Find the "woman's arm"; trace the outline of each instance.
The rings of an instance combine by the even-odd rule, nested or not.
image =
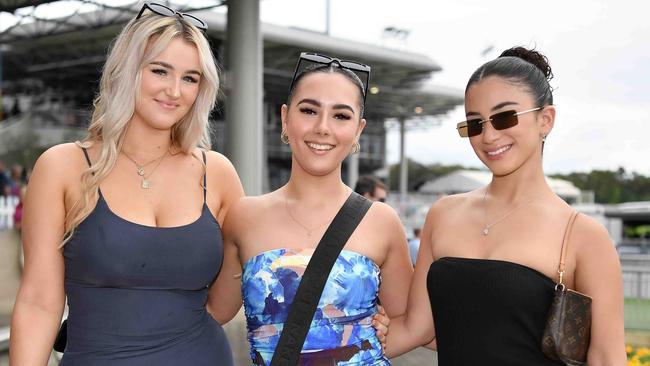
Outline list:
[[[389,358],[396,357],[417,347],[426,344],[428,349],[436,349],[434,323],[428,295],[426,281],[429,268],[433,260],[432,247],[432,234],[438,213],[444,211],[443,207],[447,199],[442,198],[435,203],[428,213],[422,231],[421,242],[414,273],[408,297],[408,308],[404,315],[391,319],[387,340],[386,353]]]
[[[237,313],[242,306],[241,291],[241,266],[239,260],[238,249],[235,241],[237,229],[242,211],[237,208],[244,194],[240,180],[233,166],[226,158],[219,154],[211,152],[208,158],[208,180],[217,183],[215,189],[221,188],[221,203],[217,218],[222,227],[224,247],[223,260],[220,271],[217,278],[211,286],[208,294],[207,310],[218,323],[224,324],[231,320]]]
[[[576,220],[569,244],[576,243],[575,252],[576,263],[575,274],[575,284],[576,290],[592,297],[592,317],[591,338],[587,363],[591,366],[605,366],[626,365],[625,338],[623,308],[624,307],[621,269],[618,255],[604,227],[590,218],[580,215]],[[568,252],[572,252],[570,245]]]
[[[387,238],[387,250],[385,259],[381,266],[381,285],[379,291],[379,297],[382,305],[390,318],[399,316],[406,311],[408,291],[413,274],[413,268],[410,259],[405,233],[400,220],[396,213],[391,207],[384,204],[375,203],[379,220],[377,225],[381,228],[383,237]]]
[[[237,222],[242,214],[236,203],[230,211],[223,226],[224,246],[224,255],[221,269],[217,278],[210,288],[209,293],[207,307],[209,312],[218,323],[224,324],[231,320],[237,313],[242,306],[241,287],[241,280],[242,268],[239,259],[238,248],[236,242]]]
[[[72,144],[54,146],[41,156],[34,167],[25,198],[22,230],[25,261],[23,275],[14,308],[11,325],[10,354],[10,364],[23,366],[34,365],[42,366],[47,364],[63,312],[65,299],[64,286],[64,262],[60,246],[63,238],[66,212],[65,205],[65,178],[74,174],[69,167],[70,154],[80,154],[79,148]]]

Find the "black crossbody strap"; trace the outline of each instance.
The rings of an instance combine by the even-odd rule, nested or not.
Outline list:
[[[367,212],[372,203],[364,197],[352,192],[325,232],[314,252],[306,268],[301,280],[282,331],[271,362],[270,366],[293,366],[298,364],[302,348],[323,290],[332,268],[343,247]]]

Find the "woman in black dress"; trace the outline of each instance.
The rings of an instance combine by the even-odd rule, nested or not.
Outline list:
[[[426,218],[406,315],[392,320],[387,343],[387,355],[393,356],[436,339],[440,365],[554,365],[562,363],[546,358],[541,350],[542,336],[549,307],[553,298],[562,243],[567,244],[565,286],[593,297],[591,341],[587,356],[589,365],[625,365],[622,280],[618,257],[606,230],[590,217],[578,215],[571,230],[567,224],[574,211],[546,183],[542,165],[543,146],[554,125],[556,112],[549,80],[552,75],[546,57],[535,51],[518,47],[504,51],[500,57],[485,64],[475,71],[468,83],[465,94],[466,121],[458,125],[459,135],[467,137],[477,156],[493,174],[490,184],[475,191],[442,198],[433,205]]]
[[[241,184],[230,162],[223,156],[210,150],[208,116],[215,103],[219,80],[214,58],[202,30],[206,25],[199,19],[158,4],[146,3],[138,16],[127,24],[117,38],[107,58],[87,137],[83,142],[55,146],[44,153],[37,161],[27,192],[23,229],[25,253],[25,271],[13,314],[10,363],[23,366],[46,364],[59,324],[67,295],[69,310],[67,331],[68,341],[61,365],[109,365],[113,366],[172,365],[232,365],[232,355],[222,327],[207,313],[206,304],[210,285],[219,272],[223,254],[221,225],[229,207],[244,194]]]

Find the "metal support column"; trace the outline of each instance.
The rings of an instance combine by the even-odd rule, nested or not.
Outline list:
[[[359,153],[355,154],[351,154],[347,159],[347,169],[348,167],[347,182],[348,186],[350,186],[353,190],[358,180],[359,174]]]
[[[262,116],[263,76],[263,51],[259,15],[259,0],[239,0],[228,2],[226,46],[227,90],[226,110],[227,154],[233,163],[241,179],[247,195],[258,195],[262,193],[264,156],[263,151],[265,147]]]
[[[408,191],[408,162],[405,153],[406,129],[405,125],[406,119],[405,117],[399,117],[400,133],[400,159],[399,182],[400,205],[403,210],[404,208]]]

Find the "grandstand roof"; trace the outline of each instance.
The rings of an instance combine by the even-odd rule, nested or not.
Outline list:
[[[97,9],[89,11],[76,11],[64,17],[46,19],[33,15],[22,15],[19,23],[0,32],[0,40],[3,65],[3,94],[49,88],[74,98],[80,93],[92,96],[109,45],[123,24],[137,14],[140,2],[133,2],[128,5],[112,6],[98,0],[85,0],[80,2],[95,4]],[[442,68],[427,55],[401,50],[390,49],[381,46],[338,38],[312,31],[262,23],[261,30],[264,42],[264,76],[265,98],[270,99],[277,98],[278,103],[284,100],[298,55],[302,51],[318,51],[342,58],[358,60],[372,66],[371,86],[375,86],[377,93],[368,97],[368,117],[381,119],[406,117],[416,120],[445,113],[463,101],[463,93],[459,90],[430,85],[431,76]],[[206,21],[209,25],[208,36],[218,59],[223,60],[222,52],[226,35],[226,15],[221,12],[214,12],[214,8],[225,2],[217,0],[203,0],[200,7],[178,6],[183,12],[191,12]],[[39,0],[0,0],[2,11],[18,13],[17,8],[55,2]]]

